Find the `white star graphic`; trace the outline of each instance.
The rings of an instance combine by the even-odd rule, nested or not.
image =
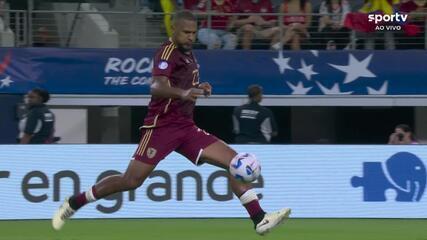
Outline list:
[[[353,93],[353,91],[345,92],[341,92],[340,88],[338,83],[336,83],[329,89],[324,86],[318,82],[316,82],[322,92],[326,95],[347,95]]]
[[[377,90],[373,88],[369,87],[367,87],[368,93],[370,95],[386,95],[387,93],[388,85],[388,81],[385,81],[381,87]]]
[[[289,64],[290,58],[284,58],[283,56],[283,52],[281,51],[279,51],[278,56],[278,58],[273,58],[274,62],[278,65],[280,73],[283,75],[287,68],[288,69],[293,70],[293,69]]]
[[[377,76],[371,72],[368,68],[369,65],[373,55],[371,53],[368,57],[361,61],[359,61],[351,54],[349,54],[349,63],[347,66],[343,65],[328,64],[331,66],[337,69],[346,73],[347,74],[344,83],[350,83],[356,80],[361,77],[367,77],[372,78]]]
[[[308,65],[308,67],[303,59],[301,61],[301,65],[302,67],[298,69],[298,71],[304,74],[307,80],[311,80],[312,75],[314,75],[318,74],[317,72],[313,71],[313,65]]]
[[[296,85],[291,84],[293,83],[287,82],[286,82],[288,86],[292,89],[292,95],[305,95],[313,88],[311,87],[304,87],[303,82],[301,81]]]
[[[310,51],[314,56],[318,57],[319,55],[319,51],[317,50],[310,50]]]
[[[13,82],[15,82],[10,79],[10,76],[8,76],[5,78],[0,80],[0,81],[1,82],[0,89],[4,87],[10,87],[10,84]]]

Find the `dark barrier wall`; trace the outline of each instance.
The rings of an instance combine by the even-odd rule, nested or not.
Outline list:
[[[7,144],[16,143],[16,138],[18,134],[16,112],[17,103],[19,103],[23,98],[19,95],[0,95],[0,144]]]

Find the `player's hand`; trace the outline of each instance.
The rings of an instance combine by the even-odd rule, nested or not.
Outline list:
[[[198,88],[203,90],[203,95],[206,97],[210,96],[212,92],[212,86],[207,82],[202,82],[204,83],[200,83],[198,86]]]
[[[181,96],[181,100],[188,101],[196,102],[198,96],[203,96],[204,94],[204,90],[202,89],[196,88],[192,88],[184,91],[183,92]]]

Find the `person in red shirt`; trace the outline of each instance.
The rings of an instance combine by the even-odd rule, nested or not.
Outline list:
[[[280,31],[277,25],[277,17],[270,15],[259,16],[261,15],[251,15],[254,13],[258,14],[261,13],[267,13],[269,14],[274,13],[273,10],[272,4],[270,0],[240,0],[237,4],[237,12],[245,14],[245,16],[241,16],[237,17],[233,20],[234,27],[238,28],[238,33],[240,33],[242,38],[241,44],[243,49],[251,49],[252,41],[254,38],[259,39],[266,39],[270,40],[270,45],[272,46],[278,42],[279,42],[279,35]]]
[[[308,29],[311,24],[312,19],[311,18],[312,11],[312,7],[310,2],[306,0],[284,0],[280,7],[280,13],[285,14],[283,18],[284,31],[284,35],[282,38],[282,44],[290,44],[290,48],[293,50],[301,50],[301,42],[309,38],[310,36]],[[280,45],[273,47],[276,49],[281,47]]]
[[[235,49],[237,44],[237,36],[230,31],[233,25],[232,21],[232,16],[221,15],[221,13],[231,13],[235,12],[235,7],[231,0],[211,0],[211,12],[213,13],[211,16],[211,24],[209,28],[207,19],[204,19],[201,24],[201,28],[198,32],[198,38],[201,43],[207,46],[208,49]],[[206,0],[201,0],[198,6],[199,11],[206,12],[208,1]]]
[[[197,9],[199,2],[199,0],[183,0],[183,5],[184,9],[190,10],[192,11]]]
[[[196,165],[207,163],[228,170],[233,159],[240,160],[246,154],[239,154],[224,142],[196,126],[193,120],[193,113],[197,97],[210,96],[213,87],[208,83],[199,83],[199,67],[196,59],[192,52],[192,46],[196,38],[197,24],[195,16],[189,11],[177,12],[174,17],[172,38],[163,44],[154,57],[153,65],[151,91],[152,97],[148,107],[148,114],[144,120],[144,124],[141,129],[142,138],[125,173],[104,178],[94,185],[88,191],[72,196],[64,202],[56,212],[52,220],[52,227],[57,230],[62,228],[66,220],[70,218],[75,212],[85,205],[113,194],[138,188],[152,172],[158,163],[173,151],[178,152]],[[261,207],[257,196],[250,183],[241,182],[229,175],[230,186],[233,192],[240,200],[254,223],[256,232],[263,236],[290,216],[291,210],[286,208],[274,213],[265,213]]]

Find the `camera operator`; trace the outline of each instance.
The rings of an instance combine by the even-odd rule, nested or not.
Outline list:
[[[418,142],[415,137],[412,130],[408,125],[404,124],[400,124],[396,126],[394,132],[390,135],[388,144],[418,144]]]

